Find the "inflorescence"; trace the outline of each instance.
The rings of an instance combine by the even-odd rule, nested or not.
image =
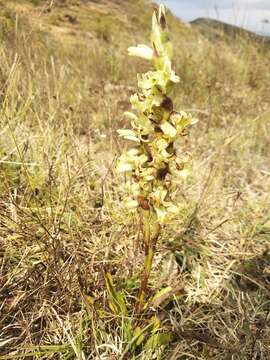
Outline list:
[[[126,139],[135,142],[134,146],[121,155],[117,167],[118,171],[127,174],[129,179],[126,184],[127,195],[125,199],[125,205],[130,209],[137,209],[150,210],[156,217],[158,223],[163,224],[167,218],[178,212],[178,208],[171,199],[171,188],[172,180],[178,176],[186,177],[191,161],[189,154],[177,154],[175,148],[176,139],[184,135],[187,126],[195,122],[190,115],[182,111],[178,112],[174,111],[172,99],[169,97],[174,87],[180,80],[173,70],[171,61],[173,52],[172,45],[169,39],[165,17],[165,7],[161,5],[158,10],[154,12],[152,20],[152,32],[151,36],[152,48],[145,45],[139,45],[128,49],[129,55],[139,57],[151,61],[156,69],[143,74],[138,74],[138,84],[139,92],[131,96],[130,100],[133,112],[126,112],[125,115],[130,119],[132,128],[118,130],[119,135]]]

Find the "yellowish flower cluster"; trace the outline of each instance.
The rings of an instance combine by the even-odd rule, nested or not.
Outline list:
[[[173,102],[169,96],[175,83],[179,82],[179,78],[172,69],[171,65],[172,51],[172,46],[169,40],[166,23],[164,6],[160,5],[159,10],[154,13],[152,21],[152,33],[151,38],[152,48],[145,45],[140,45],[128,48],[130,56],[137,56],[151,61],[156,70],[138,75],[138,85],[140,92],[131,96],[130,100],[134,113],[128,112],[124,114],[131,120],[132,129],[124,129],[118,130],[119,135],[126,139],[134,142],[135,146],[126,152],[120,157],[117,167],[119,172],[130,174],[130,179],[126,184],[126,190],[128,195],[125,200],[126,206],[131,209],[141,208],[145,210],[151,210],[156,215],[158,223],[163,224],[169,215],[176,213],[178,209],[171,200],[170,191],[172,176],[182,175],[186,176],[190,160],[189,156],[178,157],[175,150],[174,143],[177,138],[183,134],[186,127],[194,122],[191,116],[183,112],[176,112],[173,108]]]

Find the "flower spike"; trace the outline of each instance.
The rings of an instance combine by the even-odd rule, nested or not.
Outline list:
[[[119,135],[136,145],[122,155],[118,162],[118,170],[128,174],[130,179],[126,188],[127,195],[124,201],[128,209],[149,210],[159,224],[164,224],[168,218],[177,213],[177,206],[172,202],[171,180],[176,176],[183,179],[187,176],[191,161],[190,156],[182,154],[178,159],[175,147],[175,140],[184,134],[185,129],[194,122],[191,116],[183,112],[174,111],[173,102],[169,96],[174,86],[180,79],[172,69],[172,45],[169,39],[165,15],[165,7],[161,5],[153,14],[152,21],[152,32],[151,36],[152,48],[143,44],[128,49],[129,55],[139,57],[151,61],[154,66],[154,70],[138,75],[138,82],[139,92],[131,96],[130,100],[133,112],[124,113],[131,121],[132,129],[118,130]]]

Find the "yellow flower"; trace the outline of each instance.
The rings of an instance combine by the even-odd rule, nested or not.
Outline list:
[[[125,116],[130,120],[131,129],[118,129],[118,134],[125,139],[134,141],[135,147],[123,153],[118,162],[117,167],[119,172],[126,173],[129,178],[125,190],[128,195],[124,200],[126,207],[133,210],[139,208],[150,210],[160,224],[164,224],[170,216],[178,212],[178,208],[170,199],[170,188],[172,184],[173,175],[184,178],[188,175],[191,160],[189,156],[178,158],[175,150],[174,143],[178,136],[184,135],[185,128],[194,122],[191,116],[183,112],[174,112],[173,103],[169,96],[175,84],[179,82],[179,78],[172,69],[172,46],[169,40],[165,18],[165,6],[160,6],[159,11],[153,14],[151,40],[153,48],[141,44],[128,49],[129,55],[138,57],[152,61],[155,70],[137,76],[139,92],[129,97],[133,112],[126,112]]]
[[[117,166],[117,171],[121,173],[130,172],[131,172],[137,168],[140,168],[143,164],[147,162],[148,158],[148,156],[140,151],[139,149],[131,149],[125,153],[119,158]]]
[[[140,44],[136,47],[129,47],[128,50],[128,54],[131,56],[135,56],[140,57],[144,59],[151,60],[153,60],[154,56],[154,52],[153,49],[145,45],[141,44]]]
[[[117,133],[125,139],[133,141],[141,143],[140,142],[140,141],[135,131],[128,129],[120,129],[116,131],[119,132]]]
[[[177,136],[177,132],[176,128],[167,121],[166,121],[160,125],[161,130],[162,130],[164,135],[169,138],[175,138],[176,134]]]

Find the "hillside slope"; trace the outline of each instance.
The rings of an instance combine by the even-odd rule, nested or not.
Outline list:
[[[10,0],[0,3],[0,14],[2,14],[2,19],[6,18],[2,25],[3,28],[9,21],[12,26],[12,19],[14,22],[16,16],[20,19],[26,19],[34,31],[38,30],[49,33],[54,36],[64,37],[79,41],[84,37],[89,39],[94,38],[102,39],[106,41],[112,41],[119,42],[117,37],[122,36],[122,37],[139,36],[145,32],[149,33],[149,21],[151,17],[153,6],[149,1],[140,0],[136,1],[128,0],[102,0],[98,1],[92,0],[58,0],[51,2],[44,0],[34,0],[36,1],[25,0],[15,1]],[[185,27],[179,20],[177,23],[178,30]]]
[[[196,28],[206,37],[210,40],[215,40],[220,39],[224,41],[226,40],[228,41],[232,40],[241,41],[252,41],[260,46],[270,46],[270,37],[266,36],[259,35],[251,31],[245,29],[241,27],[236,26],[220,21],[210,18],[199,18],[190,22],[191,25]]]

